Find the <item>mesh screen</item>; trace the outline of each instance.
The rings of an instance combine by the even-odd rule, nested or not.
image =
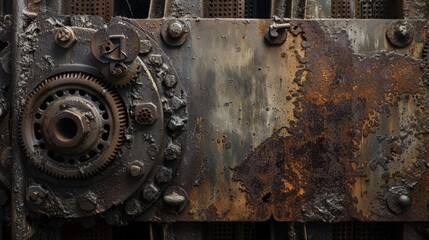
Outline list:
[[[244,4],[245,6],[244,0],[208,0],[204,1],[204,16],[210,18],[244,18],[244,11],[245,13]]]
[[[353,18],[351,11],[351,1],[353,0],[332,0],[331,3],[331,12],[332,18]]]
[[[113,0],[69,0],[69,14],[76,15],[95,15],[103,17],[107,22],[112,17],[113,11]]]
[[[384,9],[384,0],[357,0],[356,4],[356,8],[357,18],[366,19],[380,19],[385,18]]]

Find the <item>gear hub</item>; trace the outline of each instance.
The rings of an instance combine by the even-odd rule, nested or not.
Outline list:
[[[21,139],[23,146],[32,162],[42,171],[55,177],[64,178],[82,178],[94,175],[108,166],[115,158],[123,142],[126,120],[124,107],[118,95],[96,79],[91,76],[80,73],[66,73],[48,79],[43,82],[30,94],[21,119]]]

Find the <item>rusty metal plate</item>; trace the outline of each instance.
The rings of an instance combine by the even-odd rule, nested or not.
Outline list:
[[[162,202],[158,202],[153,209],[141,215],[141,220],[171,219],[185,221],[209,221],[266,220],[272,217],[280,221],[343,221],[353,219],[369,221],[427,221],[427,159],[428,131],[427,87],[423,80],[421,53],[426,34],[424,28],[426,21],[412,21],[416,35],[410,46],[400,49],[393,48],[386,39],[385,32],[394,20],[356,21],[292,21],[293,33],[289,32],[286,42],[279,46],[270,46],[262,39],[271,22],[262,20],[241,21],[201,20],[189,22],[191,31],[186,44],[179,49],[165,49],[179,73],[187,82],[189,117],[188,146],[175,182],[189,192],[190,204],[180,216],[172,216],[156,210],[163,207]],[[411,206],[399,214],[389,209],[386,197],[398,186],[410,190]],[[159,30],[147,28],[155,36],[159,36]]]

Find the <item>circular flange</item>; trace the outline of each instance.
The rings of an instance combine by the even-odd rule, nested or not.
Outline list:
[[[126,123],[125,110],[119,96],[93,77],[80,73],[65,73],[50,78],[41,83],[34,91],[30,93],[23,113],[21,117],[20,136],[22,143],[27,155],[40,170],[52,176],[62,178],[84,178],[95,174],[107,167],[115,158],[124,140],[124,130]]]

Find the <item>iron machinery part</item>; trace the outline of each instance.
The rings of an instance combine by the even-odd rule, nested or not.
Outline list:
[[[108,166],[116,157],[124,141],[124,131],[126,123],[125,109],[118,95],[94,77],[81,73],[65,73],[49,78],[40,84],[35,90],[30,93],[24,110],[21,117],[20,138],[27,155],[40,170],[52,176],[60,178],[85,178],[96,174]]]
[[[136,216],[150,208],[170,185],[181,162],[181,148],[186,137],[184,123],[174,130],[167,127],[171,119],[187,120],[186,101],[186,93],[169,57],[165,54],[155,40],[145,31],[122,18],[114,19],[107,25],[89,20],[93,25],[89,27],[74,17],[64,17],[34,22],[29,28],[37,29],[33,39],[34,53],[28,59],[36,64],[30,64],[31,75],[24,90],[35,89],[26,101],[21,127],[25,123],[31,130],[26,132],[21,130],[21,142],[27,152],[31,152],[26,165],[29,170],[28,182],[43,186],[48,192],[40,205],[28,200],[27,212],[39,220],[45,217],[61,219],[74,219],[100,215],[113,224],[123,224],[133,221]],[[138,56],[129,61],[116,58],[114,53],[105,63],[95,58],[91,49],[92,42],[100,29],[111,29],[109,25],[118,25],[125,29],[122,34],[127,38],[137,32],[140,45],[135,49]],[[101,151],[97,148],[101,134],[99,127],[108,122],[112,132],[119,125],[111,123],[113,113],[118,113],[127,121],[125,126],[121,123],[121,141],[116,143],[111,136],[108,141],[111,145],[104,146]],[[73,30],[78,41],[73,45],[73,51],[60,50],[53,37],[58,28],[66,26]],[[111,72],[111,66],[123,63],[127,68],[128,82],[119,84],[123,77],[114,77]],[[74,166],[68,162],[68,157],[71,153],[72,148],[74,153],[89,158],[83,162],[73,162]],[[140,105],[146,109],[137,114],[143,125],[136,121],[134,112]],[[173,152],[166,161],[165,149],[174,143]],[[112,146],[120,146],[120,153],[108,154]],[[120,105],[108,102],[112,95],[120,99]],[[35,138],[34,123],[38,124],[38,139]],[[128,48],[127,57],[135,53],[133,49]],[[42,102],[47,102],[45,109],[39,110]],[[84,170],[85,176],[73,170]],[[158,174],[156,169],[169,169]],[[108,119],[102,118],[106,108]],[[73,126],[64,130],[60,126]],[[117,157],[112,161],[108,160],[110,156]],[[90,95],[80,94],[80,90],[84,91]],[[59,96],[55,96],[59,90],[63,91]],[[63,171],[59,177],[57,169]],[[89,96],[97,96],[95,100]],[[36,193],[32,197],[37,200]],[[74,76],[69,78],[68,73]]]

